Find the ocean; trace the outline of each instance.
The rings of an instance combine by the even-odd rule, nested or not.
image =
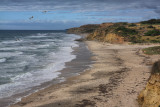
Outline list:
[[[1,30],[0,33],[0,99],[4,99],[17,94],[22,93],[31,89],[32,87],[40,85],[45,82],[50,81],[56,78],[60,75],[60,72],[56,72],[65,68],[65,62],[68,62],[76,58],[76,55],[72,54],[74,48],[79,46],[77,42],[73,40],[80,38],[80,36],[72,34],[68,34],[67,35],[65,31],[39,31],[19,30],[21,31],[15,30]]]

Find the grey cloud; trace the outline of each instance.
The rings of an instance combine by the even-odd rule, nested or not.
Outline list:
[[[117,21],[118,19],[121,21],[135,21],[146,20],[152,18],[160,18],[160,0],[0,0],[0,11],[41,11],[46,10],[50,11],[63,10],[59,13],[61,14],[69,12],[83,13],[84,16],[89,17],[91,18],[89,19],[99,19],[97,23],[101,21]],[[104,16],[109,18],[103,19],[100,18],[104,17]],[[49,14],[53,14],[55,13],[49,12],[47,13]],[[118,17],[116,18],[110,18],[111,17]]]
[[[101,11],[106,10],[104,11],[110,10],[123,9],[127,9],[144,8],[155,9],[155,11],[158,11],[160,9],[156,7],[160,4],[160,0],[0,0],[0,9],[1,11],[8,10],[12,11],[16,10],[67,10],[82,11]]]

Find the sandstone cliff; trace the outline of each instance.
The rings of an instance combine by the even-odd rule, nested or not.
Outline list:
[[[138,97],[138,101],[141,107],[160,107],[160,61],[157,62],[153,64],[155,65],[153,65],[151,75],[147,84],[145,88],[140,94]]]
[[[103,23],[103,25],[102,23],[98,29],[97,29],[92,33],[91,33],[87,36],[87,40],[95,40],[104,42],[115,43],[122,43],[126,41],[131,41],[131,40],[133,41],[132,37],[134,37],[139,33],[135,30],[130,28],[128,28],[123,24],[125,23]]]
[[[118,43],[130,42],[135,43],[151,43],[149,42],[156,43],[160,43],[160,26],[155,23],[159,23],[159,20],[148,20],[150,21],[146,21],[137,23],[128,23],[124,22],[116,23],[110,23],[94,24],[90,24],[81,26],[76,28],[72,28],[67,30],[68,33],[79,34],[87,34],[89,35],[85,38],[88,40],[94,40],[103,42]]]

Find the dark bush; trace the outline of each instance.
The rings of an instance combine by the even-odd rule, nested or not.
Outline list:
[[[147,38],[147,40],[150,40],[150,38]]]
[[[119,26],[121,27],[118,27],[115,31],[122,36],[124,36],[135,35],[139,33],[137,31],[133,29],[129,29],[123,26]]]
[[[156,28],[151,25],[146,28]]]
[[[160,31],[155,29],[156,30],[151,30],[145,33],[144,36],[156,36],[160,35]]]
[[[122,22],[122,25],[127,25],[129,23],[125,22]]]
[[[133,27],[137,25],[135,23],[131,23],[130,25],[129,23],[129,27]]]
[[[135,35],[128,37],[129,41],[133,43],[143,43],[146,42],[142,40],[140,35],[135,36]]]
[[[154,43],[160,43],[160,40],[152,40],[149,42]]]
[[[160,73],[160,60],[156,62],[155,62],[152,67],[152,74],[159,73]]]
[[[139,23],[146,24],[160,24],[160,19],[151,19],[147,21],[143,21]]]
[[[143,49],[143,51],[144,53],[149,55],[160,54],[160,46],[154,46],[156,47],[151,47]]]

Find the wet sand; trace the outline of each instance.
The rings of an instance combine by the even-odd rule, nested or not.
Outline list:
[[[56,72],[61,72],[61,74],[56,78],[51,81],[46,82],[42,84],[39,86],[34,87],[30,90],[23,92],[25,93],[20,93],[6,98],[0,99],[0,107],[5,107],[9,105],[9,104],[13,104],[17,98],[18,100],[22,97],[27,96],[31,93],[35,93],[34,92],[49,86],[57,84],[66,80],[66,78],[73,77],[71,76],[79,75],[82,71],[83,73],[86,69],[90,68],[90,66],[92,62],[91,63],[91,58],[92,54],[91,53],[86,46],[85,43],[81,42],[79,42],[79,47],[72,48],[75,50],[71,53],[77,57],[70,62],[66,62],[65,64],[66,68],[62,69],[64,70],[58,71]]]
[[[137,98],[139,93],[145,86],[150,75],[150,68],[152,63],[160,57],[160,56],[152,56],[152,57],[142,54],[141,49],[146,47],[155,46],[153,45],[134,45],[122,44],[124,45],[114,44],[103,43],[92,41],[88,41],[86,42],[93,55],[92,59],[94,62],[91,69],[89,69],[77,76],[71,77],[64,82],[59,84],[53,85],[45,89],[35,93],[27,97],[22,99],[22,101],[10,107],[138,107]]]

